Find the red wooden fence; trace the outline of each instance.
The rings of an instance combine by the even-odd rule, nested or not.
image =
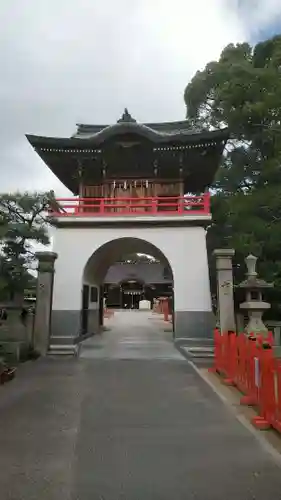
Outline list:
[[[272,427],[281,433],[281,360],[274,356],[273,345],[274,340],[271,332],[269,332],[266,338],[259,335],[249,337],[244,334],[226,333],[221,334],[217,329],[214,333],[214,367],[210,369],[221,375],[226,383],[237,387],[243,395],[240,402],[255,407],[258,414],[251,421],[256,427],[264,429]]]

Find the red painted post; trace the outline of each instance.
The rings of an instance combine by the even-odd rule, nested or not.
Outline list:
[[[260,372],[260,385],[258,406],[259,410],[259,415],[253,418],[252,421],[253,425],[260,429],[267,429],[271,427],[270,420],[272,403],[274,396],[274,383],[272,367],[273,360],[271,348],[265,349],[261,345]]]
[[[267,429],[272,427],[281,434],[281,360],[275,358],[272,344],[273,338],[270,332],[266,339],[260,335],[248,337],[246,334],[224,333],[214,330],[214,367],[208,370],[227,377],[223,382],[232,383],[244,394],[241,403],[252,405],[258,409],[258,415],[251,419],[252,424],[261,429]]]
[[[225,371],[226,373],[226,378],[223,382],[227,385],[235,385],[235,379],[237,359],[237,338],[235,332],[227,332],[227,338],[226,336],[227,341],[226,348],[227,349],[226,356],[227,356],[226,361]]]
[[[99,209],[100,213],[101,214],[103,215],[105,212],[105,210],[104,199],[101,199],[100,202],[100,208],[99,206],[100,210]]]
[[[184,212],[184,197],[179,197],[178,200],[178,213],[183,214]]]
[[[210,214],[210,193],[208,192],[206,193],[204,193],[204,205],[203,210],[204,214]]]
[[[240,400],[240,404],[245,405],[252,406],[257,404],[259,399],[260,360],[261,351],[257,342],[257,340],[255,336],[249,337],[245,336],[246,342],[246,362],[244,367],[245,371],[245,381],[243,391],[245,394]]]
[[[273,378],[274,390],[274,410],[271,421],[272,426],[280,433],[281,433],[281,363],[280,359],[275,359],[274,361],[273,374],[274,380]]]
[[[168,300],[167,298],[163,300],[163,309],[164,317],[164,321],[168,322],[169,320],[169,307]]]
[[[152,198],[151,211],[153,214],[157,213],[157,209],[158,201],[157,197],[153,197],[155,198]]]

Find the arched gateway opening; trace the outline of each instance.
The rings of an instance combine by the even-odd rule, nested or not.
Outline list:
[[[105,302],[108,307],[124,309],[138,309],[140,300],[150,301],[152,307],[153,299],[163,294],[169,298],[173,315],[173,271],[169,261],[162,251],[150,242],[136,237],[121,237],[109,241],[100,246],[88,259],[84,267],[82,281],[81,318],[81,328],[83,335],[97,331],[103,323],[103,312]],[[105,281],[108,271],[116,263],[124,262],[125,257],[133,254],[140,254],[152,256],[154,260],[151,265],[141,266],[131,265],[128,272],[128,266],[121,266],[122,275],[117,274],[111,278],[112,282],[108,287]],[[157,265],[157,273],[155,273],[155,265]],[[159,273],[159,269],[163,269],[163,273]]]

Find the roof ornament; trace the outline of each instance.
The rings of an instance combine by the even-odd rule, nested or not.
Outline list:
[[[118,123],[136,123],[136,120],[133,118],[132,117],[130,113],[129,113],[127,108],[126,107],[122,116],[117,122]]]

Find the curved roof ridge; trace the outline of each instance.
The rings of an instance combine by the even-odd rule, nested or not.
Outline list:
[[[165,135],[164,133],[149,127],[145,124],[141,124],[136,122],[126,122],[122,121],[112,125],[108,125],[101,129],[96,131],[89,132],[85,134],[79,134],[79,132],[73,137],[78,138],[91,138],[103,141],[115,134],[129,133],[136,133],[141,135],[149,139],[151,139]]]
[[[129,132],[134,131],[138,132],[145,131],[150,134],[151,138],[158,136],[161,137],[183,134],[195,134],[203,131],[193,127],[187,119],[175,122],[168,122],[140,123],[132,121],[119,121],[115,124],[109,125],[101,125],[77,124],[77,129],[76,133],[72,135],[72,138],[82,139],[86,139],[102,137],[103,133],[109,134],[109,131],[116,132],[120,130]]]
[[[89,134],[82,136],[73,136],[69,138],[64,137],[50,137],[25,134],[30,144],[34,147],[40,144],[40,147],[48,146],[57,147],[83,147],[87,143],[87,147],[101,144],[109,138],[119,134],[133,133],[141,136],[155,143],[170,143],[174,140],[181,143],[189,144],[195,142],[205,141],[226,142],[229,137],[229,129],[226,127],[222,129],[196,131],[188,130],[178,132],[174,130],[167,133],[160,132],[153,129],[144,124],[128,123],[118,123],[107,127],[94,134]]]
[[[186,124],[190,122],[186,119],[182,120],[171,121],[159,122],[132,122],[132,123],[136,123],[140,125],[144,125],[154,127],[152,126],[167,125]],[[77,127],[86,128],[106,128],[106,127],[114,125],[115,124],[94,124],[77,122],[76,125]],[[122,122],[125,123],[129,123],[131,122]]]
[[[117,121],[120,123],[135,123],[140,125],[144,125],[150,127],[167,126],[186,125],[190,123],[187,119],[183,119],[185,120],[168,121],[160,122],[123,122]],[[93,129],[97,128],[101,129],[110,126],[115,125],[113,124],[99,124],[85,123],[77,122],[76,125],[78,128],[85,129]]]

